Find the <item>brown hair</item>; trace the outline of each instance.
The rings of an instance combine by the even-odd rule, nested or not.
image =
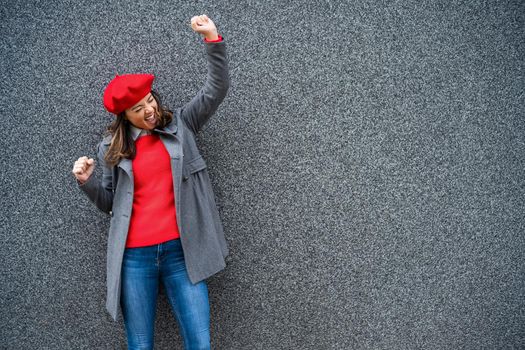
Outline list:
[[[109,125],[106,133],[112,136],[109,148],[104,156],[104,159],[109,167],[117,165],[122,158],[134,159],[136,151],[135,143],[129,131],[129,126],[130,122],[125,118],[125,110],[117,115],[116,119]],[[172,121],[173,116],[173,112],[161,104],[161,100],[159,95],[156,91],[151,90],[152,95],[156,101],[159,109],[160,118],[156,128],[163,128]]]

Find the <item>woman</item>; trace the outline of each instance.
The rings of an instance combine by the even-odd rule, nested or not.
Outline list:
[[[223,269],[228,251],[205,162],[199,153],[194,137],[215,111],[224,98],[229,86],[229,79],[224,39],[218,35],[215,23],[205,15],[191,18],[192,29],[204,36],[208,65],[207,79],[203,87],[190,102],[172,112],[162,107],[159,97],[151,88],[154,77],[148,74],[132,74],[117,76],[109,83],[104,92],[104,107],[117,116],[109,128],[109,133],[98,146],[98,161],[102,168],[102,178],[99,182],[92,176],[96,161],[87,157],[80,157],[75,163],[72,171],[80,188],[97,207],[111,216],[107,252],[107,310],[115,321],[120,308],[124,319],[129,349],[153,349],[154,321],[159,281],[162,283],[179,325],[186,349],[210,349],[208,290],[205,279]]]

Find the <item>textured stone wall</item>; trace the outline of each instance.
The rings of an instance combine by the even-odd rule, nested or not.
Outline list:
[[[157,75],[155,86],[172,108],[187,102],[203,84],[206,70],[203,43],[187,24],[193,15],[207,13],[215,22],[228,44],[232,83],[228,96],[200,136],[200,148],[207,161],[231,253],[225,270],[209,279],[213,344],[215,349],[514,349],[525,348],[524,230],[525,226],[524,2],[436,1],[134,1],[107,1],[6,1],[2,2],[0,79],[2,170],[0,347],[7,349],[121,349],[127,346],[122,320],[113,323],[105,310],[105,263],[108,217],[96,209],[76,187],[71,173],[72,163],[81,155],[95,156],[95,146],[112,118],[102,107],[103,86],[117,73],[148,72]],[[157,349],[181,348],[180,334],[164,293],[159,298],[156,326]]]

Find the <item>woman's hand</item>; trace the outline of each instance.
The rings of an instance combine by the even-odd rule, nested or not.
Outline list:
[[[218,40],[218,34],[217,29],[213,21],[205,15],[201,15],[199,16],[195,16],[191,18],[191,26],[194,31],[201,34],[208,40]]]
[[[78,181],[82,183],[82,184],[86,182],[94,171],[95,165],[94,159],[84,156],[79,158],[75,163],[72,172]]]

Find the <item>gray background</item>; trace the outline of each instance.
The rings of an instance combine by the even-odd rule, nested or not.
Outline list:
[[[228,96],[200,136],[200,147],[207,160],[231,253],[225,270],[209,279],[212,345],[217,349],[504,349],[525,348],[524,249],[525,208],[524,29],[524,2],[390,1],[141,1],[135,2],[3,1],[1,8],[1,175],[1,348],[12,349],[120,349],[127,346],[122,321],[113,323],[105,310],[105,250],[109,218],[94,207],[75,186],[71,171],[74,160],[83,155],[95,156],[95,147],[112,116],[102,108],[103,88],[116,73],[149,72],[156,75],[155,86],[171,108],[189,101],[204,82],[206,70],[202,40],[187,26],[192,15],[207,13],[227,40],[232,82]],[[181,348],[181,338],[165,295],[160,295],[156,325],[157,349]]]

